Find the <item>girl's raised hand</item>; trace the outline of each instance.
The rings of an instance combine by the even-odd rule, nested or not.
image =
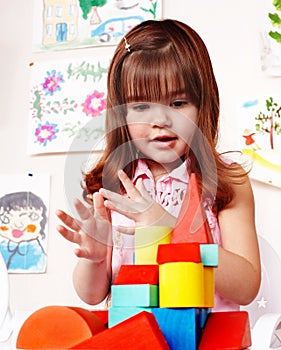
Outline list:
[[[65,225],[58,225],[57,228],[58,232],[67,240],[80,246],[75,251],[76,257],[89,259],[95,262],[103,261],[106,257],[107,251],[107,246],[111,244],[111,225],[108,211],[104,205],[104,199],[98,192],[93,195],[94,214],[79,200],[75,200],[74,205],[81,220],[78,220],[61,210],[57,210],[56,214],[63,223]]]
[[[123,185],[127,194],[127,197],[105,189],[101,188],[99,192],[105,199],[104,204],[106,208],[117,212],[135,221],[136,226],[174,226],[176,222],[176,218],[170,214],[159,204],[153,200],[143,184],[142,179],[138,179],[135,186],[133,183],[123,170],[119,170],[118,174],[119,178]]]

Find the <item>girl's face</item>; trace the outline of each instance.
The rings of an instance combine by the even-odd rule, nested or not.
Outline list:
[[[40,235],[40,230],[41,228],[40,223],[43,218],[42,213],[42,209],[30,208],[21,208],[17,210],[12,209],[8,211],[4,211],[3,208],[0,208],[0,235],[9,240],[18,243],[24,241],[29,241],[38,238]]]
[[[132,102],[127,105],[127,122],[130,135],[137,149],[149,159],[154,161],[170,169],[176,166],[180,160],[180,158],[186,154],[188,150],[197,127],[198,110],[196,106],[190,102],[186,96],[177,96],[164,104],[145,102]]]

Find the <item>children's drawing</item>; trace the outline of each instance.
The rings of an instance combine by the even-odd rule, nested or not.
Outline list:
[[[84,54],[83,58],[69,61],[65,60],[57,60],[54,62],[35,62],[31,67],[32,71],[31,76],[30,106],[29,121],[28,154],[36,154],[62,152],[68,151],[74,138],[79,138],[81,141],[81,147],[76,151],[91,150],[93,145],[104,135],[104,122],[103,113],[105,109],[106,99],[106,78],[110,59],[105,57],[99,58],[93,55],[88,57]]]
[[[240,124],[239,128],[240,142],[241,148],[244,154],[248,156],[252,161],[252,169],[249,175],[256,179],[276,186],[281,187],[281,95],[277,96],[269,95],[268,96],[259,98],[250,98],[241,103],[239,107],[239,120]]]
[[[261,65],[262,71],[271,76],[281,76],[281,0],[263,0],[263,3],[261,7],[262,11],[261,24]]]
[[[1,175],[0,202],[0,250],[7,267],[9,273],[40,273],[45,272],[47,259],[47,226],[48,215],[47,204],[49,193],[49,183],[47,175]]]
[[[50,50],[60,50],[90,46],[114,45],[132,28],[136,25],[145,20],[152,19],[160,19],[162,15],[162,0],[62,0],[34,0],[34,26],[33,51]]]

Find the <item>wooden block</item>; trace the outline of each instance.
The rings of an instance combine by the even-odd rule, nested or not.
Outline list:
[[[171,350],[185,349],[192,350],[196,350],[200,339],[201,331],[199,324],[199,309],[191,308],[181,308],[177,309],[169,308],[152,308],[152,313],[155,317],[166,339]]]
[[[109,320],[108,323],[108,327],[110,328],[118,324],[135,315],[143,311],[151,312],[152,308],[134,307],[110,307],[108,311]]]
[[[146,265],[157,264],[156,257],[157,259],[157,253],[159,244],[166,244],[171,242],[171,236],[172,228],[164,226],[145,226],[141,227],[136,227],[135,230],[135,264],[140,265]]]
[[[209,308],[198,308],[199,312],[199,326],[202,330],[204,328],[208,317],[209,313],[213,311]]]
[[[167,263],[159,265],[159,303],[160,307],[172,308],[181,307],[205,307],[204,278],[203,263],[183,262],[176,262],[174,263]]]
[[[91,312],[93,313],[100,318],[104,325],[107,327],[108,323],[108,310],[92,310]]]
[[[115,307],[129,306],[136,307],[157,307],[159,304],[159,290],[158,285],[142,284],[138,285],[112,285],[111,291],[112,295],[112,306]]]
[[[200,244],[200,250],[201,260],[204,266],[208,266],[217,267],[218,265],[218,245],[216,244]]]
[[[158,246],[157,261],[158,264],[161,264],[169,262],[197,262],[197,263],[201,262],[200,243],[192,243],[180,243],[166,244],[162,244]]]
[[[59,306],[47,306],[36,311],[27,318],[23,324],[20,330],[17,338],[16,347],[22,349],[66,349],[78,343],[90,338],[94,335],[105,330],[105,326],[98,316],[91,312],[82,308]]]
[[[193,242],[206,243],[211,243],[213,242],[210,229],[201,203],[200,198],[199,192],[197,184],[196,175],[192,173],[189,179],[189,189],[186,194],[178,217],[176,225],[172,232],[171,243]]]
[[[204,266],[204,307],[208,308],[212,308],[214,307],[215,291],[215,285],[214,268],[212,267]]]
[[[145,284],[158,285],[159,281],[159,269],[158,265],[121,265],[120,269],[114,282],[114,285],[139,284]]]
[[[71,348],[74,349],[85,349],[89,350],[93,349],[100,350],[118,350],[123,349],[146,350],[169,350],[168,344],[155,318],[151,313],[144,311],[136,315],[113,327],[106,330],[86,341]]]
[[[247,311],[233,311],[231,312],[213,312],[209,314],[202,336],[199,346],[199,350],[209,350],[228,349],[230,350],[245,349],[251,346],[251,337],[249,320]]]

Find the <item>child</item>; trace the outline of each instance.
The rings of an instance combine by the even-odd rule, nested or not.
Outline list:
[[[121,265],[133,263],[134,227],[152,225],[174,227],[185,194],[188,188],[189,173],[196,173],[204,207],[214,241],[219,245],[219,266],[216,270],[215,281],[216,294],[215,301],[215,310],[238,310],[240,305],[249,304],[257,294],[260,284],[260,260],[254,218],[254,200],[249,180],[241,166],[222,157],[216,150],[218,132],[219,104],[218,90],[208,52],[202,40],[195,31],[184,23],[169,19],[160,21],[146,21],[133,28],[118,45],[109,68],[106,125],[106,145],[103,155],[92,170],[85,174],[85,192],[93,207],[93,211],[77,200],[75,205],[81,220],[77,220],[62,211],[56,213],[64,224],[58,226],[58,231],[69,241],[77,244],[76,255],[80,258],[74,272],[74,286],[82,300],[90,304],[100,303],[109,295],[111,286]]]

